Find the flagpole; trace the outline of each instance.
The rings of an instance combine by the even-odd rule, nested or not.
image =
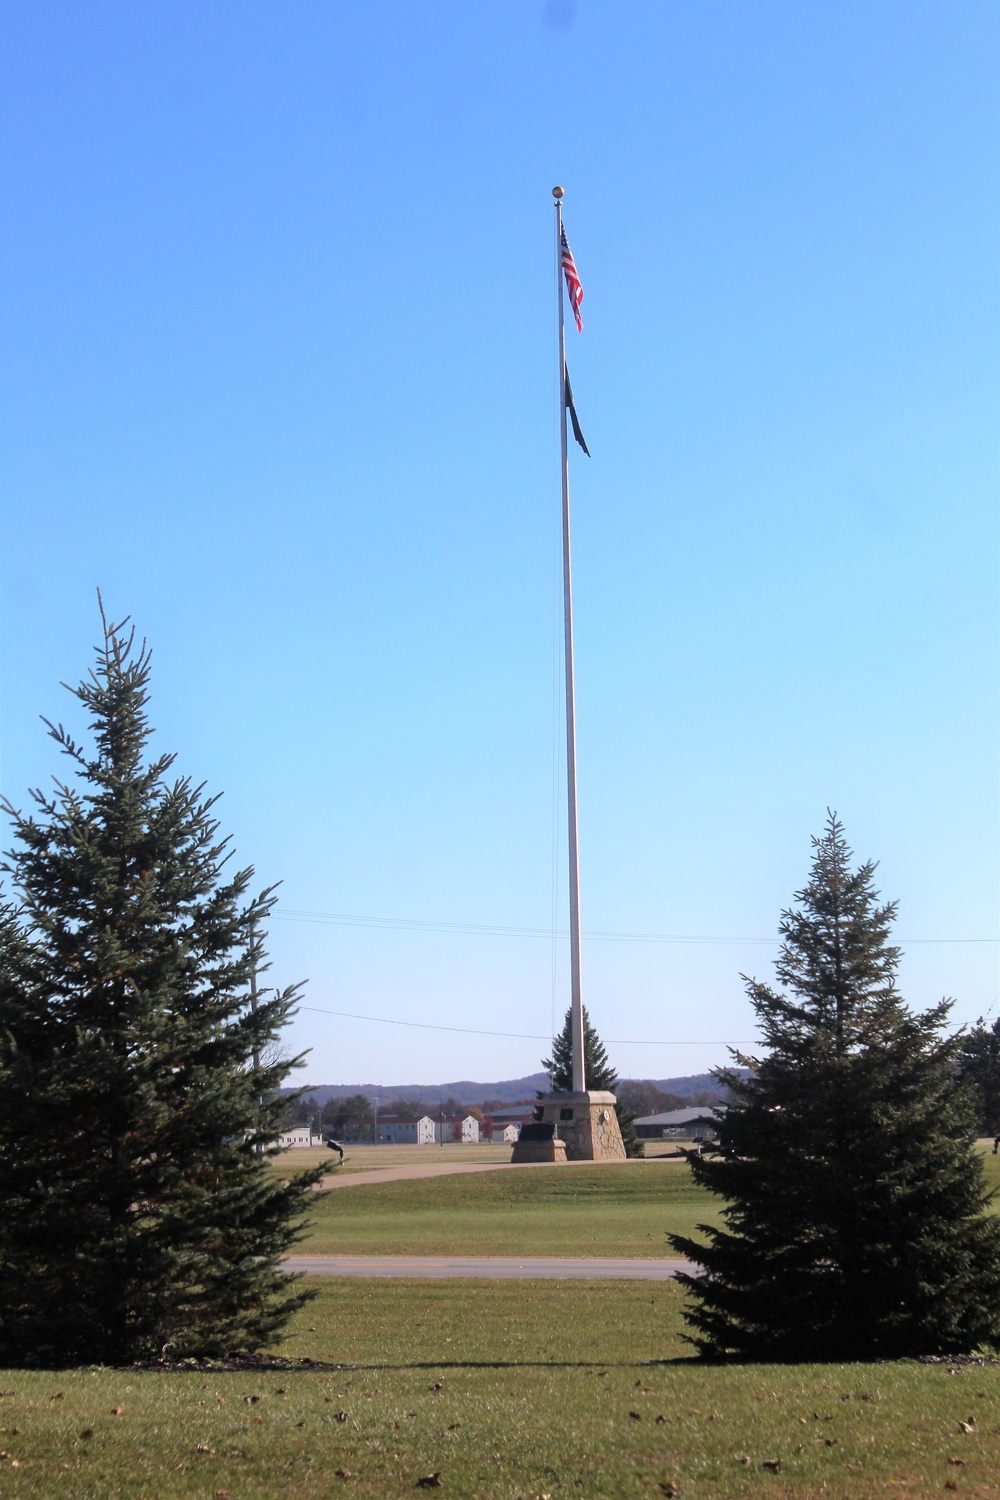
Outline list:
[[[575,713],[568,449],[564,301],[564,282],[561,259],[563,189],[558,187],[553,190],[556,219],[556,269],[558,293],[558,336],[563,565],[567,778],[568,818],[572,1068],[573,1092],[586,1091],[581,971]]]

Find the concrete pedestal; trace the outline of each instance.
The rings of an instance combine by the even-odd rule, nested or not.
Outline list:
[[[564,1145],[566,1160],[624,1161],[626,1157],[616,1113],[614,1094],[603,1091],[580,1092],[553,1092],[539,1099],[543,1125],[554,1127],[554,1136]],[[513,1147],[512,1162],[539,1160],[538,1156],[521,1154],[521,1141]],[[532,1142],[526,1139],[524,1147],[525,1153],[532,1148]],[[547,1155],[544,1160],[559,1159]]]
[[[560,1139],[554,1126],[549,1122],[531,1122],[522,1127],[519,1138],[513,1148],[512,1161],[519,1163],[535,1163],[539,1162],[556,1163],[565,1162],[567,1158],[565,1143]]]

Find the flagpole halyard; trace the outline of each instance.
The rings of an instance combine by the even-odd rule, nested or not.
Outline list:
[[[558,335],[563,564],[567,782],[569,862],[569,901],[572,1059],[573,1091],[586,1092],[581,965],[581,936],[579,887],[574,669],[567,410],[567,381],[565,339],[562,206],[563,190],[559,187],[553,189],[556,218],[556,269],[558,296]],[[573,309],[579,323],[578,306]]]

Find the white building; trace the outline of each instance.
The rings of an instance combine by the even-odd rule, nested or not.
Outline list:
[[[324,1143],[322,1135],[315,1135],[309,1126],[299,1126],[286,1131],[279,1135],[278,1140],[279,1149],[285,1149],[320,1146]]]
[[[518,1141],[520,1133],[520,1124],[514,1123],[510,1123],[503,1126],[502,1131],[498,1132],[495,1128],[493,1138],[495,1142],[501,1141],[507,1144],[513,1144]]]
[[[435,1138],[433,1121],[426,1115],[416,1120],[393,1115],[379,1115],[376,1139],[381,1143],[426,1145],[434,1143]]]
[[[416,1120],[380,1115],[378,1122],[377,1139],[380,1143],[430,1145],[442,1144],[442,1134],[445,1143],[473,1144],[479,1142],[479,1124],[475,1116],[447,1117],[443,1120],[426,1115]]]
[[[444,1143],[469,1144],[479,1143],[479,1121],[471,1114],[464,1117],[446,1117],[443,1121],[439,1118],[433,1122],[435,1144],[441,1144],[443,1135]]]

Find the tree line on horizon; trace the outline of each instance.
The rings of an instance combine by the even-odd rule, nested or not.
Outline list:
[[[286,1104],[280,1120],[283,1129],[309,1125],[316,1133],[351,1134],[362,1140],[371,1138],[375,1117],[375,1097],[360,1093],[329,1099],[321,1105],[314,1095],[306,1093],[286,1095]],[[730,1097],[727,1088],[699,1089],[683,1095],[666,1092],[650,1081],[620,1080],[616,1078],[612,1090],[616,1094],[620,1118],[627,1114],[631,1118],[694,1106],[716,1106]],[[487,1098],[475,1102],[463,1101],[452,1095],[438,1103],[411,1097],[379,1099],[378,1116],[392,1115],[402,1120],[416,1120],[425,1116],[434,1118],[471,1115],[487,1128],[494,1112],[534,1103],[536,1095],[509,1102]],[[599,1066],[594,1076],[608,1076]],[[588,1054],[588,1069],[592,1060]]]

